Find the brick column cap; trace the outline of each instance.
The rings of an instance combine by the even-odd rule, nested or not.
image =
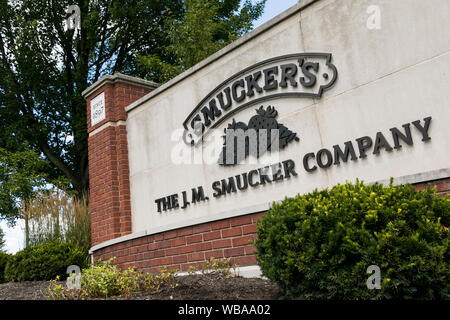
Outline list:
[[[106,75],[94,83],[82,92],[83,99],[87,99],[87,97],[103,86],[108,83],[115,84],[113,83],[121,82],[129,84],[133,84],[133,85],[151,89],[152,90],[156,89],[159,85],[155,82],[134,77],[125,75],[120,73],[116,73],[113,75]]]

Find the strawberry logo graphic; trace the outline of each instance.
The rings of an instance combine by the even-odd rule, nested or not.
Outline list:
[[[257,114],[251,117],[247,125],[243,122],[237,122],[234,118],[231,124],[229,124],[225,130],[224,143],[223,148],[218,161],[219,165],[233,165],[238,163],[250,155],[252,155],[258,158],[268,151],[275,151],[285,148],[292,140],[299,141],[297,134],[291,131],[282,124],[279,124],[276,119],[278,113],[274,107],[268,106],[265,110],[262,105],[256,112]]]

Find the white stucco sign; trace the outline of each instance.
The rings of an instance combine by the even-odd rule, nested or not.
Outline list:
[[[444,178],[450,176],[450,37],[441,30],[450,30],[450,1],[438,0],[431,6],[422,0],[400,1],[327,0],[323,1],[306,0],[202,62],[128,107],[127,129],[130,169],[133,232],[155,232],[267,210],[273,201],[359,179],[369,183],[389,181],[392,176],[397,183],[412,183]],[[378,5],[382,13],[382,28],[367,28],[368,5]]]

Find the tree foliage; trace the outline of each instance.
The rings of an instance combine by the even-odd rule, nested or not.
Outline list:
[[[254,4],[249,0],[241,4],[241,0],[185,0],[183,7],[183,13],[181,17],[173,16],[165,22],[164,28],[167,32],[167,40],[168,44],[165,48],[165,52],[172,58],[165,61],[161,56],[154,54],[147,55],[139,54],[137,60],[141,67],[149,72],[147,77],[152,78],[156,76],[159,82],[166,82],[180,73],[193,66],[251,30],[253,26],[253,21],[261,16],[266,0],[260,0]]]
[[[21,151],[12,152],[0,147],[0,204],[1,216],[11,224],[19,217],[19,213],[17,209],[18,199],[23,199],[27,200],[31,197],[35,190],[45,186],[45,182],[47,163],[42,159],[32,150],[23,148]]]

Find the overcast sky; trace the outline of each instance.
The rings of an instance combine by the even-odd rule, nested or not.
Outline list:
[[[9,228],[4,221],[0,221],[0,226],[4,232],[6,241],[5,246],[6,251],[10,253],[14,253],[24,248],[24,225],[23,221],[19,221],[14,228]],[[259,26],[296,4],[299,0],[267,0],[264,12],[262,16],[255,23],[255,27]]]
[[[6,222],[2,221],[0,221],[0,228],[4,231],[5,235],[5,248],[3,249],[9,253],[14,253],[22,249],[23,249],[24,237],[23,226],[23,222],[19,221],[14,228],[8,228]]]
[[[255,22],[255,27],[257,27],[271,19],[289,8],[298,3],[298,0],[267,0],[264,11],[263,15]]]

